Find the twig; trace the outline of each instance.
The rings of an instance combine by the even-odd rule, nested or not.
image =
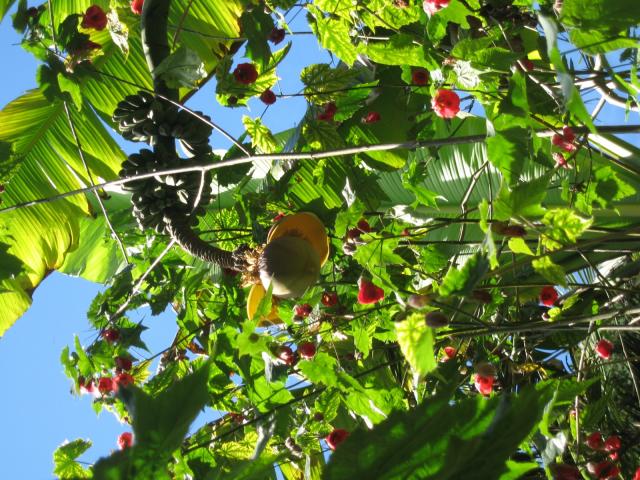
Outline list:
[[[386,151],[402,149],[412,150],[418,148],[433,147],[471,143],[480,143],[486,139],[486,135],[473,135],[454,138],[447,138],[424,141],[412,141],[384,144],[377,144],[333,150],[314,152],[279,154],[251,155],[227,160],[208,165],[196,166],[187,166],[178,168],[161,170],[151,173],[146,173],[107,182],[58,194],[48,197],[24,202],[0,209],[0,213],[12,211],[17,209],[54,201],[71,196],[82,194],[107,187],[126,184],[132,181],[153,177],[159,175],[166,175],[198,171],[200,172],[212,170],[258,161],[317,160],[325,158],[345,156],[374,151]],[[601,133],[640,133],[640,125],[616,125],[601,127],[597,130]],[[544,130],[536,133],[542,137],[554,135],[553,131]],[[583,127],[575,127],[574,131],[579,134],[588,131]]]
[[[85,169],[90,185],[94,186],[95,184],[94,180],[87,163],[84,155],[80,140],[77,134],[68,106],[66,99],[63,104],[68,123],[77,148],[79,157]],[[115,229],[110,219],[103,201],[98,191],[94,189],[94,193],[97,201],[104,216],[107,225],[120,250],[127,265],[130,263],[126,250],[122,241]]]

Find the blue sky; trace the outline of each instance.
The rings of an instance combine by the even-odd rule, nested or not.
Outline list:
[[[3,374],[3,393],[0,397],[0,430],[3,434],[0,462],[0,478],[40,480],[53,478],[52,452],[66,439],[71,440],[78,438],[91,439],[94,446],[81,458],[89,463],[117,448],[116,439],[121,432],[129,430],[127,425],[120,424],[113,415],[106,413],[97,416],[92,409],[90,396],[77,397],[70,394],[71,384],[64,374],[59,360],[61,349],[73,343],[73,334],[78,334],[82,343],[87,344],[95,338],[96,333],[90,329],[85,311],[102,286],[53,272],[35,291],[33,306],[0,340],[0,362]],[[0,91],[0,108],[29,89],[35,87],[36,61],[19,47],[19,38],[11,28],[11,18],[7,16],[0,26],[0,53],[10,74],[5,73]],[[331,61],[320,50],[312,35],[296,36],[292,50],[279,70],[282,80],[276,92],[296,93],[300,88],[299,75],[301,66],[314,62]],[[188,105],[204,111],[236,137],[242,132],[241,115],[260,116],[264,111],[264,105],[258,100],[251,101],[248,109],[224,109],[215,103],[215,86],[207,85]],[[298,98],[280,99],[267,110],[263,120],[275,132],[293,127],[304,112],[306,100]],[[143,310],[138,314],[150,328],[142,336],[153,354],[169,345],[175,333],[174,315],[170,312],[152,318]],[[212,142],[214,148],[227,148],[228,142],[213,133]],[[291,25],[293,30],[308,30],[302,14]],[[129,152],[139,148],[131,145],[124,146]]]

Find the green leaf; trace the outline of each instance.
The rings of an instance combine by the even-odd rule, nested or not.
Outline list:
[[[297,367],[305,377],[307,377],[312,383],[324,385],[328,387],[337,386],[338,384],[338,378],[335,371],[337,364],[336,359],[323,352],[317,352],[311,360],[302,360],[298,362]]]
[[[394,323],[398,343],[404,355],[412,369],[416,374],[423,376],[432,371],[437,367],[434,351],[434,345],[433,330],[426,325],[424,314],[420,313],[412,313],[406,320]]]
[[[61,480],[87,479],[92,477],[91,472],[76,461],[79,456],[91,447],[92,443],[87,440],[77,439],[73,441],[62,445],[56,449],[53,455],[54,467],[54,474]]]
[[[413,66],[425,65],[425,59],[423,47],[415,42],[413,36],[400,33],[398,33],[390,36],[388,40],[382,41],[372,41],[367,44],[365,52],[372,60],[378,63],[389,65],[415,65]]]
[[[370,272],[373,276],[381,281],[387,288],[395,288],[387,270],[387,265],[403,265],[407,263],[403,258],[394,252],[400,242],[400,238],[377,238],[371,234],[364,234],[360,238],[368,243],[358,246],[353,256],[356,261]]]
[[[308,23],[323,47],[329,50],[339,57],[343,62],[349,66],[353,65],[358,55],[358,47],[353,43],[350,35],[351,27],[349,23],[343,19],[330,16],[325,16],[324,13],[314,6],[310,4],[307,9],[316,21]]]
[[[608,32],[617,33],[627,29],[640,23],[640,12],[637,7],[637,2],[634,0],[568,0],[563,3],[560,20],[565,24],[586,30],[598,30]]]
[[[536,179],[526,182],[522,182],[513,187],[513,189],[509,189],[504,182],[495,201],[495,218],[499,220],[509,220],[510,218],[519,216],[534,217],[540,216],[545,212],[541,204],[547,194],[547,189],[552,173],[551,172]]]
[[[70,275],[79,276],[93,282],[105,283],[112,278],[119,269],[123,261],[121,254],[116,242],[112,237],[104,216],[94,218],[88,217],[80,219],[79,244],[78,248],[70,252],[66,257],[63,264],[59,267],[59,271]]]
[[[512,252],[518,254],[524,254],[528,255],[533,256],[534,254],[529,247],[524,239],[520,237],[513,237],[509,239],[508,244],[509,247]]]
[[[527,130],[523,128],[511,128],[499,132],[493,137],[487,138],[487,151],[489,159],[494,166],[499,169],[507,183],[510,187],[518,183],[524,167],[526,159],[529,155],[528,146],[529,135]]]
[[[0,281],[17,276],[22,272],[23,265],[19,258],[8,252],[9,245],[8,245],[0,241]]]
[[[196,52],[182,46],[164,59],[155,69],[155,74],[160,76],[170,88],[178,88],[182,87],[189,88],[195,88],[207,75],[204,64]]]
[[[273,19],[265,12],[263,8],[253,8],[245,11],[240,19],[240,23],[243,34],[247,39],[246,54],[250,58],[255,62],[262,66],[266,66],[269,61],[271,53],[267,40],[270,33],[274,27]]]
[[[107,480],[133,478],[168,478],[165,472],[166,464],[174,450],[178,448],[188,431],[190,425],[209,400],[207,384],[209,375],[209,362],[196,371],[176,381],[165,390],[154,396],[149,395],[139,388],[132,386],[118,390],[132,419],[135,442],[134,446],[97,462],[94,467],[94,480]]]
[[[60,91],[69,93],[70,97],[79,112],[82,108],[83,100],[82,102],[81,86],[72,79],[66,76],[61,73],[58,73],[57,80]]]
[[[260,118],[252,119],[246,115],[242,117],[243,124],[248,133],[251,137],[252,141],[252,146],[257,149],[257,153],[267,154],[276,152],[279,148],[277,141],[271,132],[270,129],[261,122]]]
[[[304,92],[305,96],[312,102],[323,104],[328,102],[337,100],[341,95],[340,90],[344,90],[354,84],[360,72],[358,68],[347,68],[340,66],[333,68],[328,64],[313,64],[306,67],[301,71],[300,78],[305,85]]]
[[[527,438],[541,417],[545,406],[554,392],[550,388],[540,392],[528,386],[516,396],[504,396],[487,399],[478,396],[454,402],[447,396],[431,398],[413,410],[393,413],[371,431],[357,430],[332,455],[323,478],[327,480],[351,478],[374,478],[380,480],[396,479],[413,480],[483,480],[495,478],[508,471],[506,462],[523,440]]]
[[[550,250],[556,250],[564,246],[576,243],[576,242],[584,232],[592,224],[592,220],[583,218],[579,216],[572,210],[567,208],[550,210],[543,216],[542,223],[547,226],[540,238],[543,246]]]
[[[557,285],[567,286],[566,277],[565,279],[566,274],[560,266],[553,262],[549,255],[536,259],[532,260],[532,265],[536,271],[552,284]]]
[[[16,0],[0,0],[0,23],[4,18],[4,17],[10,8],[12,7]]]
[[[462,296],[470,294],[477,284],[489,270],[490,264],[486,254],[481,252],[477,252],[469,258],[461,268],[451,268],[443,279],[441,284],[438,288],[438,293],[443,296],[458,295]]]

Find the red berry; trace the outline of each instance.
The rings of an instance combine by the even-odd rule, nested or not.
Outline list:
[[[474,384],[477,390],[483,395],[490,395],[493,390],[493,386],[495,381],[495,376],[486,376],[478,374],[475,374],[474,379]]]
[[[254,65],[250,63],[242,63],[237,66],[233,72],[234,77],[237,82],[247,85],[254,83],[258,77],[258,73]]]
[[[579,470],[576,466],[563,464],[554,464],[550,466],[552,472],[554,480],[582,480],[583,478]]]
[[[371,282],[371,281],[361,278],[358,280],[359,290],[357,299],[360,304],[371,304],[376,303],[384,299],[384,290]]]
[[[134,377],[127,373],[120,373],[113,378],[113,390],[117,392],[120,387],[127,387],[127,386],[135,383]]]
[[[420,86],[427,85],[429,78],[429,74],[427,70],[421,68],[417,68],[412,71],[412,84]]]
[[[361,231],[366,233],[371,231],[371,228],[369,224],[366,219],[360,219],[357,224],[357,228]]]
[[[338,446],[346,440],[350,434],[349,432],[343,429],[335,429],[324,439],[331,450],[335,450]]]
[[[81,24],[82,27],[87,29],[91,28],[99,31],[104,29],[107,25],[108,22],[106,14],[99,5],[91,5],[86,11],[83,16]]]
[[[441,10],[449,5],[450,0],[423,0],[423,8],[426,13],[430,16]]]
[[[234,421],[236,423],[241,424],[244,422],[245,418],[243,414],[242,413],[230,412],[229,411],[229,415],[233,422]]]
[[[272,220],[273,223],[279,222],[281,220],[286,216],[283,212],[279,212]]]
[[[570,153],[574,152],[577,148],[574,143],[576,138],[574,133],[571,127],[565,126],[563,129],[562,134],[554,134],[551,141],[553,145],[557,146],[563,150]]]
[[[552,155],[553,160],[554,159],[555,163],[555,167],[558,168],[570,169],[571,165],[567,162],[567,160],[563,154],[559,152],[553,152]]]
[[[292,350],[289,346],[283,345],[277,348],[276,352],[276,356],[283,362],[287,365],[293,365],[295,362],[295,356]]]
[[[588,447],[594,450],[598,450],[602,449],[603,445],[603,438],[601,433],[599,432],[594,432],[588,436],[587,437],[585,442]]]
[[[323,121],[332,121],[336,112],[337,112],[337,107],[335,103],[333,102],[328,102],[324,107],[324,111],[318,114],[317,119]]]
[[[609,461],[604,461],[595,465],[593,474],[600,480],[605,480],[612,479],[616,477],[620,474],[620,469],[615,465]]]
[[[131,358],[127,357],[122,357],[118,356],[120,357],[116,357],[115,362],[117,368],[125,371],[129,371],[132,367],[132,362]]]
[[[98,390],[99,392],[104,395],[113,391],[113,379],[110,377],[101,377],[98,381],[98,386],[97,384]]]
[[[604,447],[605,451],[610,452],[614,452],[618,451],[621,447],[621,439],[619,436],[615,435],[610,435],[604,442]]]
[[[141,15],[142,14],[143,4],[144,4],[144,0],[132,0],[130,4],[131,11],[135,14],[137,15]]]
[[[558,294],[556,290],[553,286],[546,286],[541,289],[539,299],[540,297],[540,302],[546,306],[553,306],[555,302],[556,302],[558,298]]]
[[[605,339],[600,339],[596,345],[595,350],[598,356],[605,360],[610,358],[612,354],[614,347],[613,343]]]
[[[296,316],[306,318],[312,311],[313,307],[309,304],[303,304],[301,305],[296,305],[294,308],[294,313]]]
[[[446,357],[445,361],[451,360],[455,357],[457,353],[457,349],[451,346],[446,346],[444,349],[445,357]]]
[[[532,71],[535,67],[533,63],[530,59],[526,58],[522,58],[524,59],[519,60],[518,67],[527,71]]]
[[[302,342],[298,347],[298,352],[303,359],[310,359],[314,357],[316,353],[316,347],[314,343],[310,342]]]
[[[640,480],[640,468],[639,466],[635,472],[634,476],[632,480]]]
[[[84,377],[79,377],[78,382],[79,389],[81,394],[86,394],[93,393],[94,391],[94,387],[93,380],[90,379],[87,383]]]
[[[275,103],[276,101],[276,96],[274,92],[270,89],[266,89],[260,96],[260,100],[267,105],[271,105]]]
[[[120,337],[119,330],[112,328],[107,328],[109,329],[105,329],[102,333],[102,337],[109,343],[114,343],[118,341]]]
[[[371,124],[380,121],[381,117],[381,116],[378,112],[372,111],[374,112],[370,112],[361,119],[361,122],[365,124]]]
[[[120,435],[119,436],[117,440],[118,447],[122,450],[123,450],[132,446],[133,442],[133,434],[130,432],[125,432]]]
[[[431,102],[432,108],[436,114],[438,116],[445,119],[451,119],[456,116],[460,109],[460,98],[455,92],[445,89],[439,89],[436,93]]]
[[[280,28],[276,28],[274,27],[270,33],[268,37],[268,40],[272,42],[275,46],[276,45],[283,41],[286,33],[284,29]]]
[[[338,298],[337,293],[333,292],[327,292],[325,291],[322,295],[321,299],[321,303],[325,306],[327,307],[331,307],[335,306],[338,302]]]

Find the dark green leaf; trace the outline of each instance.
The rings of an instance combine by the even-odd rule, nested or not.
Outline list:
[[[494,478],[506,471],[506,462],[538,422],[553,392],[549,389],[539,392],[531,388],[525,388],[516,396],[486,399],[479,396],[451,403],[447,395],[430,399],[415,409],[405,413],[395,413],[371,431],[357,430],[333,454],[323,478],[327,480],[353,478],[445,480],[461,478],[479,480]]]

